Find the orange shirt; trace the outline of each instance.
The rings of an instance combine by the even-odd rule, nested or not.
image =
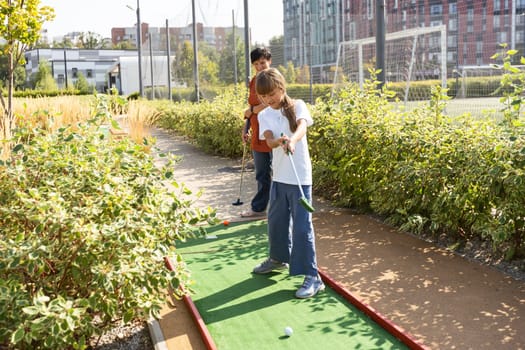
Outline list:
[[[259,125],[256,113],[252,113],[250,117],[250,126],[252,131],[251,144],[251,149],[260,152],[272,152],[271,148],[267,144],[265,140],[259,140]],[[250,89],[248,100],[249,106],[255,106],[260,104],[258,97],[255,90],[255,75],[251,80],[249,85]]]

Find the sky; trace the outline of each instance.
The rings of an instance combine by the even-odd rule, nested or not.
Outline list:
[[[93,32],[104,37],[111,37],[111,27],[133,27],[136,23],[136,14],[137,0],[41,0],[41,4],[55,8],[55,19],[51,22],[46,22],[43,27],[48,30],[48,35],[51,41],[55,37],[64,35],[70,32]],[[283,17],[282,0],[248,0],[249,24],[251,31],[252,42],[268,44],[270,38],[283,34]],[[192,23],[192,0],[139,0],[141,22],[146,23],[154,27],[165,27],[167,19],[170,27],[182,27]],[[196,21],[211,27],[231,27],[234,19],[236,27],[244,27],[244,0],[195,0]]]

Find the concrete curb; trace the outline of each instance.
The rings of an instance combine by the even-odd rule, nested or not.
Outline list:
[[[154,346],[155,350],[168,350],[167,344],[166,344],[162,330],[159,323],[156,319],[152,318],[149,319],[147,323],[151,339]]]

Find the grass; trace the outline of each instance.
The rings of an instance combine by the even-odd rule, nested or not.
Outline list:
[[[30,98],[20,98],[14,99],[13,109],[18,125],[24,125],[30,128],[40,128],[50,131],[55,131],[59,128],[66,125],[71,125],[86,120],[92,116],[92,108],[94,96],[60,96],[58,97]]]
[[[127,125],[130,138],[137,143],[142,143],[143,139],[150,136],[150,129],[156,122],[160,115],[159,111],[147,101],[129,101],[127,116],[124,119],[124,123]]]
[[[446,102],[446,106],[445,113],[451,116],[459,116],[463,114],[468,113],[475,117],[487,117],[500,119],[502,115],[501,111],[504,107],[499,97],[487,97],[485,98],[479,98],[451,99]],[[409,111],[423,104],[428,104],[429,101],[410,101],[405,104],[401,102],[395,105],[400,109]]]

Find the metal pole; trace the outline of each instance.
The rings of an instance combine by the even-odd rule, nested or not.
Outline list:
[[[63,52],[64,58],[64,69],[65,77],[65,88],[67,91],[68,87],[68,81],[67,64],[67,56],[66,49],[65,47]]]
[[[153,65],[152,46],[151,33],[148,33],[149,50],[150,62],[150,78],[151,94],[151,98],[153,101],[155,97],[154,96],[155,91],[154,91],[153,72]]]
[[[235,21],[234,16],[234,11],[232,8],[232,25],[233,45],[233,50],[234,70],[234,80],[235,90],[238,82],[237,70],[236,43]]]
[[[250,61],[249,57],[250,47],[249,30],[248,7],[248,0],[244,0],[244,23],[245,29],[244,27],[245,33],[245,63],[246,77],[245,81],[246,87],[249,87],[250,77],[251,76],[250,71]]]
[[[139,0],[137,0],[136,17],[137,15],[137,40],[138,62],[138,71],[139,89],[139,93],[141,97],[144,97],[144,93],[142,77],[142,32],[141,28],[140,11],[140,7]]]
[[[166,19],[166,37],[167,57],[167,74],[168,82],[167,80],[168,92],[168,98],[171,102],[172,100],[172,93],[171,88],[172,90],[171,83],[171,75],[170,58],[171,54],[170,53],[170,39],[169,30],[168,19]]]
[[[194,81],[196,98],[196,102],[200,101],[199,81],[198,64],[198,44],[196,27],[195,4],[195,0],[192,0],[192,9],[193,31],[193,42],[194,64]]]
[[[376,24],[377,28],[376,39],[376,68],[380,71],[377,76],[379,83],[379,87],[381,90],[385,82],[385,68],[386,64],[385,59],[385,42],[386,38],[385,25],[385,7],[384,0],[376,0]]]

